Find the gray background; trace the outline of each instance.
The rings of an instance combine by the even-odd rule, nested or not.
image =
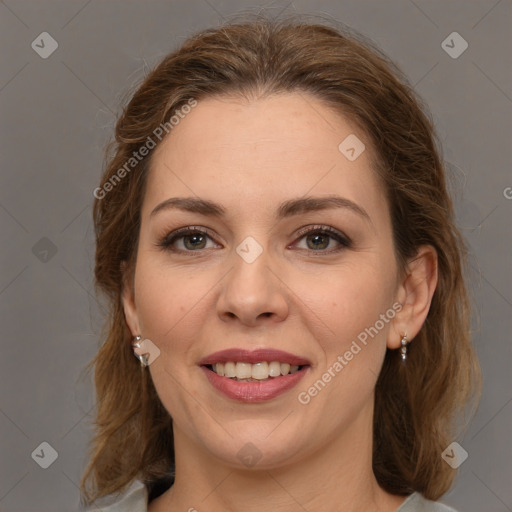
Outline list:
[[[90,377],[81,371],[99,348],[102,314],[93,294],[92,277],[94,247],[91,219],[92,190],[97,186],[103,162],[103,151],[124,98],[145,72],[196,30],[215,25],[237,12],[265,8],[270,13],[312,13],[342,21],[370,37],[401,66],[431,108],[444,149],[459,222],[471,248],[471,285],[478,314],[474,318],[474,340],[484,371],[484,392],[478,412],[466,435],[458,441],[470,455],[461,467],[454,489],[441,500],[465,512],[512,511],[512,452],[511,319],[512,293],[510,269],[512,193],[511,159],[512,109],[512,3],[508,1],[306,1],[261,3],[205,0],[176,1],[41,1],[7,0],[0,2],[0,40],[2,45],[0,81],[1,134],[0,155],[2,165],[0,195],[1,253],[0,296],[1,333],[0,372],[0,511],[69,511],[78,509],[78,482],[83,469],[94,404]],[[453,30],[461,34],[470,47],[453,60],[440,45]],[[51,56],[44,60],[31,47],[31,43],[46,30],[60,45]],[[31,455],[45,440],[59,453],[56,461],[44,470]]]

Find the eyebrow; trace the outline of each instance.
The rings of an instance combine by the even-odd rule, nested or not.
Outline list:
[[[276,211],[275,216],[279,220],[296,215],[329,209],[341,208],[350,210],[371,223],[370,215],[360,206],[351,200],[335,195],[315,197],[306,197],[288,200],[282,203]],[[154,208],[150,214],[151,218],[161,211],[176,209],[184,211],[222,218],[226,216],[226,211],[221,205],[209,200],[193,197],[172,197],[160,203]]]

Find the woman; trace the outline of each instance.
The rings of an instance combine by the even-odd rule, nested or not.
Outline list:
[[[86,502],[107,511],[232,510],[323,510],[407,512],[453,510],[435,501],[451,487],[455,472],[441,455],[454,439],[457,417],[478,391],[478,367],[469,339],[469,306],[463,277],[464,245],[456,228],[431,121],[398,69],[370,44],[330,27],[293,21],[275,22],[259,19],[200,32],[163,60],[145,79],[116,124],[116,141],[100,186],[95,191],[94,220],[97,234],[96,281],[112,305],[107,337],[95,359],[98,408],[91,460],[81,483]]]

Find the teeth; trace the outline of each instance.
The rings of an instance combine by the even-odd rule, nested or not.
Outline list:
[[[297,372],[300,366],[296,365],[291,365],[288,363],[281,363],[276,360],[271,362],[261,362],[254,364],[239,362],[235,362],[217,363],[212,365],[213,371],[219,375],[240,380],[264,380],[270,377],[277,377]]]
[[[216,363],[218,364],[214,365],[213,364],[214,370],[218,375],[223,376],[224,376],[226,371],[230,371],[226,369],[222,363]]]
[[[247,363],[237,362],[236,365],[236,377],[239,379],[244,379],[251,378],[252,376],[251,364]]]
[[[232,378],[236,377],[236,367],[234,362],[226,362],[224,365],[224,375],[227,377]],[[222,363],[217,363],[217,367],[221,366],[222,368]]]
[[[248,366],[252,366],[251,371],[251,377],[254,379],[259,380],[263,380],[268,378],[269,376],[269,366],[267,362],[260,362],[262,363],[258,363],[250,365]],[[237,365],[239,364],[238,362]],[[237,374],[238,376],[238,371]]]
[[[268,373],[270,377],[277,377],[281,375],[281,365],[279,362],[273,361],[268,366]],[[285,374],[289,372],[284,373]]]
[[[285,375],[289,373],[291,365],[287,363],[280,363],[280,371],[282,375]]]

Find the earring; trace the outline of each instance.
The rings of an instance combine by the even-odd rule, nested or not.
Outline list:
[[[407,334],[405,333],[402,338],[401,341],[400,355],[401,355],[402,362],[405,363],[407,356],[407,347],[408,343],[407,338]]]
[[[134,350],[134,355],[138,358],[141,363],[141,366],[148,366],[149,355],[148,353],[142,354],[137,353],[136,349],[140,349],[142,346],[142,341],[141,343],[142,337],[139,335],[135,336],[134,335],[132,342],[132,346]]]

